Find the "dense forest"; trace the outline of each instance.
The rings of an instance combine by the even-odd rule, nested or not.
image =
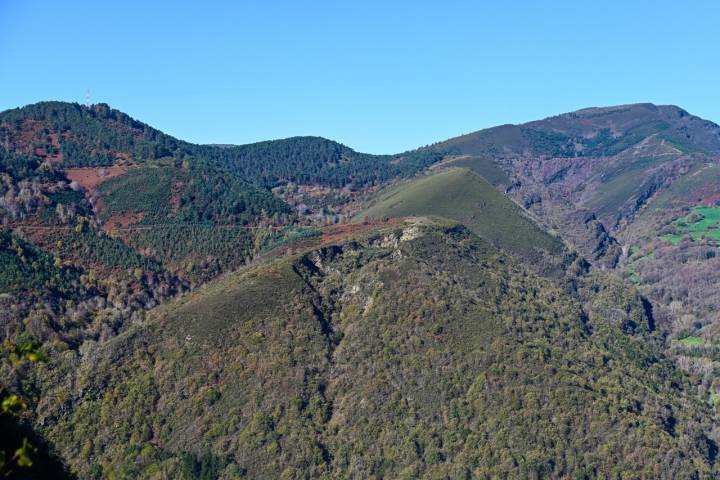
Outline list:
[[[0,144],[32,156],[40,150],[44,156],[59,151],[66,167],[94,166],[108,166],[119,160],[141,161],[171,157],[177,160],[226,168],[243,180],[266,187],[288,182],[325,185],[335,187],[350,185],[357,188],[384,182],[395,177],[411,175],[442,159],[443,153],[433,148],[426,148],[395,155],[374,155],[358,153],[341,144],[318,137],[299,137],[240,146],[195,145],[175,139],[104,104],[98,104],[90,107],[60,102],[43,102],[0,113]]]
[[[713,419],[709,407],[691,395],[688,379],[661,355],[662,344],[637,292],[600,274],[582,279],[577,294],[570,294],[537,275],[459,226],[420,219],[373,229],[326,246],[242,270],[149,314],[146,321],[104,344],[92,345],[85,354],[90,361],[68,356],[35,371],[51,396],[70,403],[69,415],[57,416],[57,402],[45,402],[39,410],[46,432],[79,475],[89,478],[200,478],[517,478],[655,478],[663,474],[678,478],[712,478],[717,448],[707,433]]]

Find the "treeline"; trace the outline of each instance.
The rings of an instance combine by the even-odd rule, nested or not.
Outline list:
[[[0,143],[12,150],[19,149],[33,156],[36,147],[49,152],[56,152],[51,136],[56,134],[65,166],[106,166],[119,159],[132,159],[137,161],[170,157],[180,161],[188,160],[196,164],[225,168],[242,179],[266,187],[289,181],[304,184],[316,184],[333,187],[360,187],[377,184],[396,177],[411,175],[440,160],[444,154],[442,150],[430,147],[395,155],[375,155],[359,153],[341,144],[318,137],[298,137],[231,147],[192,144],[178,140],[103,104],[88,107],[64,102],[43,102],[20,108],[0,113]],[[28,145],[28,136],[33,139]]]
[[[203,153],[216,162],[225,165],[242,177],[259,182],[265,186],[271,187],[283,182],[291,181],[300,184],[316,184],[338,188],[347,186],[360,187],[382,183],[396,177],[412,175],[441,159],[445,155],[442,151],[429,148],[393,155],[375,155],[359,153],[341,144],[318,137],[294,137],[288,139],[264,142],[227,148],[214,148]]]

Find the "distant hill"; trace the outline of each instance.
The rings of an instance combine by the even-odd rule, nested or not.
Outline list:
[[[465,225],[478,235],[497,246],[525,257],[537,256],[541,252],[554,255],[562,254],[564,248],[561,240],[548,234],[535,224],[520,207],[516,205],[481,177],[467,169],[453,168],[396,185],[381,193],[370,207],[360,214],[360,218],[402,217],[413,216],[436,215],[457,221]]]
[[[623,106],[586,109],[520,125],[505,125],[469,134],[440,143],[438,147],[453,151],[460,155],[478,157],[502,167],[522,187],[525,199],[548,192],[563,200],[596,213],[607,228],[612,229],[623,219],[634,214],[656,194],[662,191],[686,173],[720,154],[720,126],[694,116],[675,106],[656,106],[649,103]],[[710,189],[704,195],[713,195],[716,190]]]
[[[585,109],[519,125],[506,125],[469,134],[440,143],[438,147],[453,153],[442,162],[444,166],[467,165],[502,188],[515,200],[556,231],[597,267],[615,269],[636,284],[651,301],[658,324],[671,335],[667,345],[677,360],[702,377],[702,391],[715,397],[720,393],[720,380],[712,371],[720,366],[716,352],[720,334],[716,286],[720,280],[720,126],[692,115],[677,106],[659,106],[648,103]],[[497,180],[496,168],[501,170],[508,178]]]
[[[19,182],[32,181],[32,201],[22,200],[14,193],[0,210],[9,209],[12,225],[31,222],[35,241],[49,246],[59,240],[53,228],[75,222],[80,215],[155,261],[175,270],[182,270],[191,280],[201,280],[250,260],[265,230],[294,224],[298,216],[303,223],[333,223],[346,218],[345,207],[358,196],[398,178],[411,176],[444,156],[433,147],[395,155],[372,155],[359,153],[339,143],[317,137],[296,137],[247,145],[197,145],[178,140],[102,103],[90,106],[60,102],[43,102],[0,113],[0,171],[9,175],[4,180],[14,192],[22,191]],[[103,259],[93,259],[94,263],[105,263]]]
[[[612,156],[650,136],[657,135],[662,139],[686,151],[720,153],[720,127],[712,122],[698,118],[675,106],[660,106],[644,103],[600,108],[588,108],[518,125],[505,125],[478,131],[439,143],[441,147],[456,149],[458,153],[467,155],[520,156],[539,155],[554,157],[561,156]]]
[[[43,102],[0,113],[0,143],[10,152],[23,154],[32,158],[47,158],[65,167],[96,166],[108,166],[121,161],[139,162],[170,157],[179,162],[186,160],[229,170],[244,181],[264,186],[273,186],[281,182],[307,183],[341,187],[349,184],[359,187],[414,173],[440,159],[443,155],[435,149],[427,148],[395,155],[374,155],[359,153],[339,143],[319,137],[296,137],[244,145],[196,145],[173,138],[105,104],[89,106],[60,102]]]

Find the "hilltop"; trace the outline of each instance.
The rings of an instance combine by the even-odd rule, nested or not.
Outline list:
[[[467,169],[453,168],[392,186],[379,194],[369,208],[360,213],[359,218],[374,218],[434,215],[458,221],[486,240],[519,256],[537,261],[544,256],[562,256],[564,248],[561,240],[549,234],[541,228],[520,208],[480,176]]]

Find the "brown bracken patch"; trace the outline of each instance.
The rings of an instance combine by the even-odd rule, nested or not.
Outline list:
[[[334,242],[342,240],[353,235],[354,234],[380,226],[392,224],[397,222],[397,219],[386,219],[388,220],[368,221],[357,223],[342,224],[335,226],[329,227],[323,231],[321,238],[322,243]]]
[[[141,212],[135,213],[126,212],[121,214],[115,214],[111,216],[104,222],[103,227],[104,231],[111,231],[120,228],[126,228],[132,224],[139,222],[145,217],[145,212]]]
[[[110,179],[127,173],[130,167],[119,165],[114,165],[107,167],[93,167],[71,168],[65,170],[65,174],[68,179],[72,181],[76,181],[85,191],[92,192],[102,183]]]
[[[306,238],[282,245],[263,255],[261,258],[273,258],[287,254],[291,254],[318,247],[325,244],[339,242],[350,238],[355,234],[368,230],[382,226],[392,225],[401,221],[400,219],[390,218],[390,219],[367,221],[356,223],[336,225],[323,228],[321,237]]]

